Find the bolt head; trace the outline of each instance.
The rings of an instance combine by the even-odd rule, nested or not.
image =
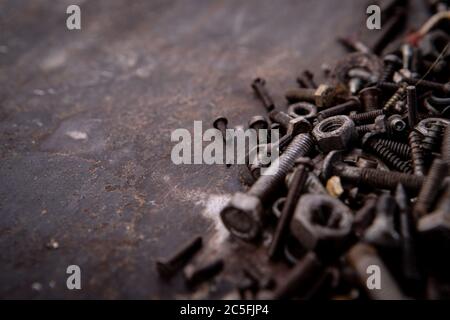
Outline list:
[[[227,206],[220,213],[222,221],[231,234],[241,239],[248,241],[255,240],[260,234],[263,222],[262,220],[263,208],[260,199],[255,196],[244,193],[238,192],[231,199]]]
[[[219,129],[219,127],[222,123],[223,126],[227,126],[228,122],[227,118],[223,117],[224,116],[220,116],[216,118],[213,123],[213,127],[216,129]]]

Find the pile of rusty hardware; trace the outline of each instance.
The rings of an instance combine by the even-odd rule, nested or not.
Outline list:
[[[269,258],[267,263],[285,262],[291,266],[281,279],[270,281],[270,276],[249,276],[250,281],[240,287],[241,297],[272,299],[324,297],[330,298],[369,299],[449,298],[450,288],[450,166],[450,86],[449,11],[437,10],[418,32],[409,35],[386,53],[386,35],[371,48],[359,42],[345,40],[346,45],[355,49],[341,60],[329,74],[326,83],[317,85],[311,72],[305,72],[297,80],[299,88],[286,91],[287,112],[275,104],[263,79],[256,79],[251,86],[267,111],[267,116],[257,116],[249,121],[249,127],[256,129],[279,128],[282,133],[280,141],[268,145],[281,153],[270,175],[260,175],[262,167],[254,164],[246,166],[249,187],[247,191],[236,193],[221,213],[222,222],[236,240],[255,243],[266,250]],[[190,255],[201,247],[201,239],[197,238],[169,262],[158,262],[162,274],[169,274]],[[198,270],[188,270],[187,278],[191,284],[202,278],[211,278],[222,270],[224,262],[219,260]]]

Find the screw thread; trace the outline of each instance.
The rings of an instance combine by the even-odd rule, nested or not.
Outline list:
[[[278,187],[282,184],[286,175],[293,167],[297,158],[305,156],[313,149],[314,141],[310,134],[300,134],[295,137],[287,147],[282,155],[272,163],[265,173],[253,185],[249,190],[248,193],[257,197],[263,202],[271,198],[271,193],[274,193]]]
[[[406,173],[412,173],[412,168],[409,162],[401,160],[397,155],[387,148],[383,146],[383,144],[378,141],[374,140],[370,140],[366,147],[371,151],[382,159],[389,166],[393,168],[398,171]]]
[[[421,147],[421,143],[422,139],[420,134],[419,133],[415,131],[411,131],[408,138],[409,145],[411,149],[411,156],[413,167],[413,171],[415,175],[423,176],[424,174],[425,168],[424,170],[425,166],[424,154]]]
[[[356,99],[353,99],[349,101],[333,107],[329,108],[319,112],[317,115],[318,119],[321,120],[325,119],[332,116],[344,114],[348,113],[356,109],[360,106],[360,102]]]
[[[358,135],[364,135],[364,134],[372,131],[373,129],[373,124],[366,124],[364,125],[356,126],[355,128]]]
[[[377,117],[383,114],[383,110],[379,109],[377,110],[375,110],[357,114],[353,115],[350,116],[350,117],[355,123],[356,124],[366,124],[374,121],[376,117]]]
[[[378,142],[383,145],[383,146],[396,154],[403,159],[410,159],[411,157],[411,148],[405,143],[387,139],[378,139]]]
[[[423,182],[423,177],[413,175],[405,173],[397,172],[392,172],[374,169],[367,168],[363,168],[361,171],[360,181],[363,183],[375,188],[394,189],[399,182],[407,189],[411,190],[416,191],[420,189]]]

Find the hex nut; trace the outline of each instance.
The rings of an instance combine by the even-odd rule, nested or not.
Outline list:
[[[290,226],[291,233],[306,249],[322,251],[335,250],[341,247],[352,229],[353,216],[349,208],[339,200],[328,195],[316,194],[307,194],[302,196],[297,205],[293,219]]]
[[[344,150],[348,148],[352,142],[355,135],[355,126],[353,121],[347,116],[340,115],[325,119],[317,124],[313,129],[312,133],[319,147],[322,152],[327,153],[334,150]]]
[[[292,104],[288,107],[288,114],[293,117],[296,118],[298,117],[306,119],[310,119],[316,116],[317,114],[317,108],[314,104],[306,102],[300,102]]]
[[[263,208],[260,199],[254,196],[245,193],[237,192],[231,199],[227,206],[220,213],[222,221],[231,234],[246,241],[254,240],[260,233],[262,225],[262,218]]]

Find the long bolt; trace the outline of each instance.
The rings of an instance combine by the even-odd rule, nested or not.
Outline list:
[[[263,203],[271,197],[283,182],[286,175],[293,167],[297,158],[307,156],[311,152],[314,145],[314,140],[310,134],[300,134],[296,136],[286,148],[282,155],[266,170],[265,174],[258,179],[252,187],[248,190],[248,194],[258,197]]]
[[[411,148],[405,143],[387,139],[377,139],[378,142],[384,147],[390,150],[396,154],[403,159],[407,160],[412,158],[411,157]]]
[[[396,55],[394,54],[389,54],[385,56],[384,61],[384,69],[383,73],[381,77],[381,82],[391,81],[395,71],[402,63],[401,59]]]
[[[268,112],[272,111],[275,107],[274,101],[268,92],[265,85],[265,80],[261,78],[258,78],[253,81],[252,86],[253,89],[258,98],[260,99],[263,105],[266,109]]]
[[[245,194],[241,193],[236,193],[226,207],[220,213],[223,223],[230,232],[237,237],[247,241],[251,241],[257,238],[260,234],[263,223],[265,219],[265,212],[263,207],[270,204],[282,185],[288,172],[294,167],[296,159],[306,156],[312,151],[314,144],[314,140],[310,134],[297,134],[291,141],[286,148],[283,154],[274,161],[272,163]]]
[[[372,152],[378,156],[389,166],[399,171],[407,173],[412,173],[412,169],[410,164],[406,161],[402,161],[398,156],[387,148],[384,147],[381,143],[374,139],[370,139],[365,146],[368,150]]]
[[[308,176],[308,171],[312,165],[309,163],[310,159],[302,159],[302,162],[296,167],[292,177],[292,181],[290,183],[288,192],[273,238],[272,242],[269,249],[269,256],[272,260],[277,257],[286,237],[286,231],[289,226],[293,216],[298,199],[302,191]]]
[[[410,129],[414,128],[417,123],[418,117],[418,105],[417,100],[416,87],[414,86],[409,86],[406,88],[407,96],[408,118],[408,121]]]
[[[427,214],[432,207],[440,190],[440,186],[442,185],[443,179],[448,173],[448,164],[444,161],[436,157],[425,179],[421,189],[419,193],[417,201],[414,208],[414,213],[417,219]]]
[[[199,251],[202,247],[202,237],[197,236],[180,249],[173,256],[167,260],[157,260],[156,265],[159,274],[162,276],[167,278],[170,277],[187,263],[189,259],[193,257],[195,253]]]

